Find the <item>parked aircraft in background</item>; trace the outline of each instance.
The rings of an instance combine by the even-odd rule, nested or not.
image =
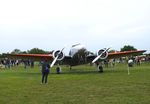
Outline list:
[[[49,60],[51,63],[51,67],[53,67],[53,65],[57,63],[62,64],[69,65],[71,69],[72,65],[73,66],[85,64],[90,63],[97,63],[101,62],[105,60],[113,59],[127,56],[131,56],[135,54],[141,54],[145,52],[146,52],[146,50],[142,50],[130,51],[120,52],[108,53],[108,51],[110,48],[101,49],[97,51],[97,54],[92,54],[88,51],[86,49],[83,45],[79,44],[75,44],[77,45],[72,45],[72,46],[69,52],[69,55],[65,55],[63,51],[65,49],[63,48],[64,49],[54,51],[52,54],[7,54],[6,56],[10,58],[24,59],[37,60],[41,60],[39,61],[45,60]],[[103,71],[102,65],[100,64],[97,65],[97,66],[100,71]]]

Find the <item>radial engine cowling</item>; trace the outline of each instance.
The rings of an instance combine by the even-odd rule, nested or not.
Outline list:
[[[97,52],[97,56],[100,56],[100,60],[101,58],[102,60],[107,58],[108,56],[108,51],[104,50],[106,49],[102,49]]]
[[[58,51],[54,51],[52,55],[53,55],[53,58],[56,58],[58,55],[57,61],[59,61],[63,60],[65,55],[61,50],[56,50]]]

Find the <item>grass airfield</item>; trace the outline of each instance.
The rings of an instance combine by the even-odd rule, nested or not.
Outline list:
[[[51,69],[51,73],[48,78],[48,84],[41,84],[41,74],[40,67],[36,66],[34,69],[30,68],[26,69],[22,66],[16,67],[9,69],[0,69],[0,104],[150,104],[150,64],[146,63],[139,66],[135,66],[130,69],[130,75],[127,74],[127,65],[123,64],[118,64],[113,68],[104,68],[104,73],[98,73],[93,66],[85,65],[73,67],[70,71],[68,67],[62,66],[62,74],[55,74],[55,67]]]

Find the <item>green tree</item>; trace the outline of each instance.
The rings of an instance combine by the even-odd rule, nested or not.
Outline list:
[[[109,50],[108,53],[113,53],[117,51],[113,49],[111,50]]]
[[[20,54],[21,52],[21,50],[19,49],[15,49],[10,53],[13,54]]]
[[[32,48],[34,49],[28,50],[29,55],[30,54],[47,54],[48,52],[38,48]]]
[[[27,51],[23,51],[19,54],[27,54]]]
[[[122,47],[120,51],[129,51],[138,50],[133,46],[129,45],[125,45],[123,48]]]

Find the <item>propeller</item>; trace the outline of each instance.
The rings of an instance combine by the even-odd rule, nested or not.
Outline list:
[[[57,55],[51,64],[50,67],[54,67],[53,66],[56,62],[60,54],[64,49],[66,47],[62,48],[62,49]]]
[[[106,49],[99,55],[91,62],[94,63],[106,52],[111,48],[108,48]]]

